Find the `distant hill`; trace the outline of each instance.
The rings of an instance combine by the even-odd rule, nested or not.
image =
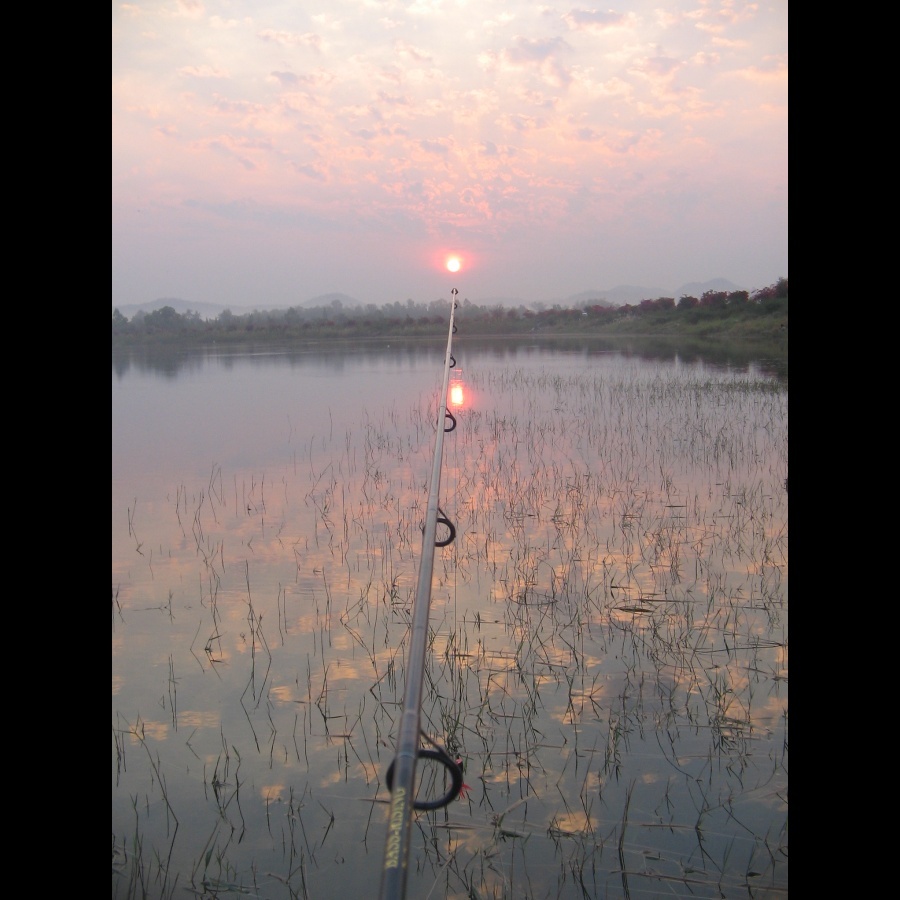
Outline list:
[[[616,307],[628,304],[637,305],[644,299],[653,300],[669,296],[676,300],[685,295],[699,297],[708,290],[732,292],[744,289],[723,278],[717,278],[706,282],[694,282],[682,285],[676,292],[660,288],[645,287],[630,285],[621,285],[608,289],[594,289],[563,297],[548,300],[540,304],[528,304],[518,298],[508,297],[490,297],[472,301],[480,305],[502,305],[506,307],[531,306],[540,306],[551,307],[557,305],[563,308],[578,308],[595,305]]]
[[[335,292],[319,295],[297,305],[304,308],[310,308],[331,306],[337,303],[344,307],[357,307],[365,305],[362,302],[351,296],[342,293]]]
[[[505,296],[489,296],[491,297],[469,298],[471,303],[480,306],[502,306],[508,308],[516,308],[520,306],[531,306],[520,298]]]
[[[621,306],[626,304],[637,305],[644,300],[654,300],[663,297],[672,297],[676,301],[685,295],[699,298],[707,291],[724,291],[729,293],[743,289],[724,278],[717,278],[706,282],[695,282],[684,284],[675,291],[658,288],[652,288],[629,285],[620,285],[610,289],[586,291],[560,299],[554,300],[551,304],[558,304],[565,308],[576,308],[587,305]]]
[[[471,300],[475,304],[483,306],[530,307],[559,305],[564,308],[577,308],[589,305],[621,306],[627,304],[636,305],[646,299],[652,300],[667,296],[673,297],[676,301],[685,295],[699,297],[708,290],[732,292],[744,289],[723,278],[716,278],[705,282],[693,282],[682,285],[677,291],[628,285],[621,285],[605,290],[587,290],[567,297],[547,300],[541,304],[525,302],[518,298],[506,297],[491,297]],[[182,316],[189,311],[199,314],[203,319],[216,319],[226,308],[236,315],[243,315],[256,311],[288,309],[287,305],[260,305],[244,307],[206,303],[192,303],[179,298],[162,298],[146,303],[115,306],[123,316],[130,320],[138,312],[150,313],[169,305]],[[326,307],[338,303],[343,307],[359,307],[364,305],[362,301],[343,293],[335,292],[316,296],[294,305],[305,308]]]
[[[588,305],[620,306],[626,304],[637,304],[644,299],[656,299],[662,296],[668,296],[664,290],[657,288],[650,288],[627,285],[621,285],[610,289],[586,291],[564,298],[552,302],[568,308],[576,308]]]
[[[172,308],[181,315],[190,312],[198,313],[202,319],[216,319],[224,310],[229,309],[237,315],[241,315],[252,312],[255,308],[242,308],[210,303],[192,303],[179,298],[161,298],[147,303],[112,306],[130,321],[137,312],[150,313],[168,306]]]
[[[739,286],[723,278],[718,278],[703,282],[693,282],[682,285],[677,292],[673,295],[676,301],[685,295],[700,298],[706,291],[723,291],[729,293],[747,289]]]
[[[215,319],[226,309],[239,316],[245,315],[253,312],[291,308],[291,305],[304,308],[329,307],[338,302],[343,307],[354,307],[363,306],[362,302],[348,295],[336,292],[316,296],[300,303],[289,305],[268,305],[242,306],[205,303],[192,303],[179,298],[161,298],[147,303],[112,306],[129,320],[138,312],[151,313],[168,306],[172,308],[180,315],[190,312],[198,313],[202,319]]]

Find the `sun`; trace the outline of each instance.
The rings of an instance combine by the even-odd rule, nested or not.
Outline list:
[[[452,256],[447,259],[446,264],[446,268],[451,272],[458,272],[461,267],[461,260],[456,256]]]

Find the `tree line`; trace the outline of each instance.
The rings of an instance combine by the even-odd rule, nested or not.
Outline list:
[[[148,341],[228,341],[339,337],[354,338],[386,335],[416,337],[442,334],[449,321],[449,300],[415,303],[412,299],[382,305],[345,306],[339,299],[323,306],[256,311],[238,315],[227,309],[211,320],[189,310],[182,314],[169,305],[152,312],[138,312],[129,320],[116,307],[112,314],[112,336],[114,343],[142,343]],[[455,317],[483,334],[524,334],[532,332],[615,331],[654,326],[652,330],[697,329],[714,322],[739,321],[762,317],[787,317],[788,278],[780,278],[774,284],[756,291],[707,291],[699,297],[684,295],[680,298],[664,297],[618,306],[589,301],[573,308],[537,304],[532,307],[481,306],[466,300],[459,301]]]

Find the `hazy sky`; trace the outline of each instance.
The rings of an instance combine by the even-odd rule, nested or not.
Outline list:
[[[604,0],[604,4],[523,0],[144,0],[112,6],[112,300],[121,306],[163,298],[261,308],[296,304],[329,292],[346,293],[365,303],[430,302],[458,287],[460,299],[515,298],[527,303],[626,284],[674,290],[684,283],[723,277],[750,291],[788,276],[788,0]],[[450,252],[463,260],[458,274],[444,268]]]

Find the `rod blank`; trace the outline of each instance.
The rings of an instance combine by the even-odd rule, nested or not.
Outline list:
[[[417,758],[421,753],[437,758],[446,754],[440,747],[435,751],[419,751],[421,708],[433,572],[437,525],[439,520],[451,527],[451,540],[455,531],[438,507],[443,451],[443,440],[448,416],[455,422],[447,407],[450,368],[455,365],[452,349],[457,290],[453,287],[450,318],[437,423],[433,461],[423,535],[423,546],[414,603],[403,710],[400,722],[396,755],[391,765],[391,798],[381,884],[381,900],[401,900],[405,895],[408,867],[410,837],[414,808],[432,808],[430,804],[417,805],[415,799],[415,779]],[[442,763],[456,768],[455,762],[448,757]],[[437,802],[444,806],[456,793]]]

